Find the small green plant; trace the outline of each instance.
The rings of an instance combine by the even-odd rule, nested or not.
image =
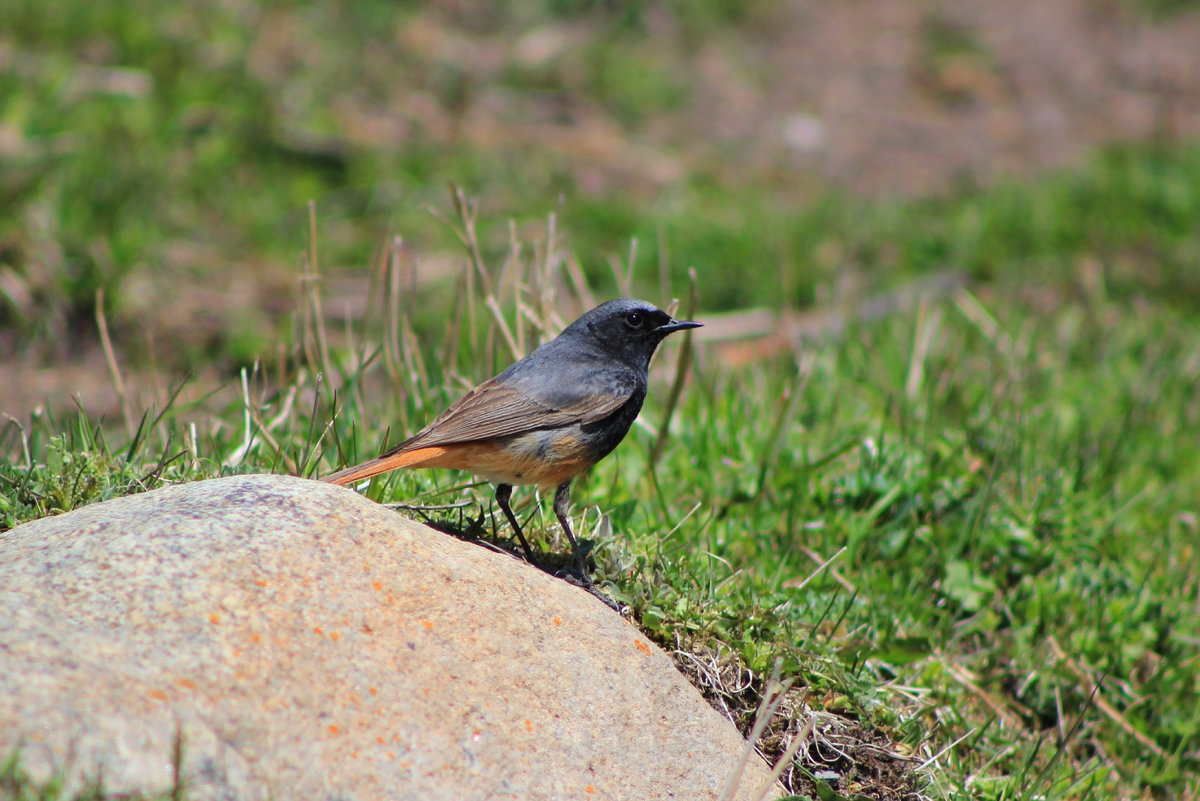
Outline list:
[[[179,779],[182,760],[182,751],[177,738],[177,746],[172,756],[175,782],[173,787],[160,793],[151,794],[122,792],[116,793],[107,791],[101,778],[79,782],[78,777],[68,777],[65,771],[58,771],[44,781],[36,781],[30,777],[22,766],[20,749],[16,750],[6,756],[0,764],[0,798],[4,801],[118,801],[185,801],[187,796],[183,784]],[[72,782],[83,786],[68,789]]]

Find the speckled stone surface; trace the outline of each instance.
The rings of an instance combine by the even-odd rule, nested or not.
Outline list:
[[[37,778],[62,767],[75,778],[102,772],[109,792],[162,790],[172,784],[171,756],[177,730],[182,734],[188,799],[715,799],[744,745],[736,731],[704,702],[659,649],[597,599],[516,560],[425,528],[341,488],[286,476],[242,476],[184,485],[103,503],[20,527],[0,536],[0,761],[19,745],[25,770]],[[754,798],[768,774],[755,757],[735,798]]]

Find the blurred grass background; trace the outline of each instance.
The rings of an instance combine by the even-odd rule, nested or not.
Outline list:
[[[511,357],[474,281],[492,275],[508,326],[528,346],[595,299],[627,291],[659,301],[690,296],[694,270],[704,336],[659,464],[649,469],[677,346],[666,348],[643,426],[576,493],[602,577],[652,636],[699,661],[766,673],[778,654],[804,690],[791,712],[844,736],[844,759],[815,747],[803,751],[791,786],[817,797],[1196,798],[1200,566],[1198,559],[1200,316],[1200,21],[1195,2],[1060,1],[994,9],[946,3],[403,3],[42,3],[0,0],[0,409],[8,419],[0,443],[0,527],[126,492],[243,469],[320,473],[412,428]],[[438,472],[394,476],[370,490],[379,499],[488,494]],[[761,680],[736,698],[708,689],[748,720]],[[872,759],[869,738],[912,762]],[[774,733],[776,754],[799,725]]]
[[[1104,256],[1107,276],[1121,291],[1150,288],[1181,301],[1195,294],[1196,150],[1170,142],[1200,126],[1189,81],[1149,63],[1146,76],[1114,74],[1110,79],[1157,80],[1131,112],[1154,143],[1087,158],[1086,144],[1119,139],[1124,129],[1096,117],[1089,97],[1038,95],[1049,82],[1011,88],[1022,52],[1001,52],[951,9],[884,2],[837,13],[819,6],[708,2],[681,7],[650,3],[407,4],[375,0],[347,5],[196,2],[170,7],[130,0],[63,13],[39,3],[4,0],[0,206],[2,342],[20,356],[77,354],[91,338],[97,288],[106,288],[113,335],[138,357],[147,356],[147,332],[158,337],[158,355],[174,367],[249,364],[276,336],[289,309],[277,289],[289,287],[308,240],[306,203],[317,201],[324,269],[363,273],[388,233],[399,234],[428,261],[454,246],[453,236],[429,217],[426,206],[446,207],[446,184],[453,181],[483,201],[481,243],[493,256],[507,248],[509,220],[526,230],[556,210],[589,278],[611,292],[610,257],[624,258],[632,237],[648,276],[665,260],[675,287],[695,267],[709,308],[814,304],[841,281],[877,286],[948,267],[987,281],[1069,281],[1081,258]],[[825,17],[866,24],[882,8],[895,18],[860,30],[860,38],[910,34],[905,53],[854,69],[862,107],[904,91],[895,109],[845,118],[811,111],[839,75],[789,75],[799,52],[819,47],[811,28],[857,41]],[[1118,34],[1156,24],[1184,42],[1193,19],[1178,11],[1160,24],[1137,4],[1099,3],[1090,10]],[[1022,179],[1039,163],[1035,138],[1072,143],[1059,160],[1072,168],[1045,179],[1032,197]],[[1021,91],[1081,124],[1043,132]],[[971,152],[978,118],[1002,114],[992,125],[1026,126]],[[1094,44],[1068,28],[1054,46],[1069,52]]]

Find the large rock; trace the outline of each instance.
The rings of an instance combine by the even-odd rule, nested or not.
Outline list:
[[[27,524],[0,536],[0,762],[18,746],[26,773],[39,780],[62,768],[74,783],[100,774],[109,792],[160,791],[172,785],[172,751],[180,732],[188,799],[716,799],[745,742],[680,675],[665,654],[597,599],[528,565],[413,523],[344,489],[292,477],[244,476],[195,483],[128,497]],[[735,798],[754,798],[767,773],[755,757]]]

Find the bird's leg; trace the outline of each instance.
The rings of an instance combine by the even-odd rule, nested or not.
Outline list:
[[[557,486],[553,506],[557,518],[571,545],[576,566],[582,579],[590,585],[591,580],[585,564],[584,559],[577,542],[571,530],[568,517],[570,493],[570,479]]]
[[[541,567],[533,553],[510,506],[510,501],[513,488],[511,484],[499,483],[496,488],[495,499],[512,527],[526,555],[527,561],[534,566]]]

